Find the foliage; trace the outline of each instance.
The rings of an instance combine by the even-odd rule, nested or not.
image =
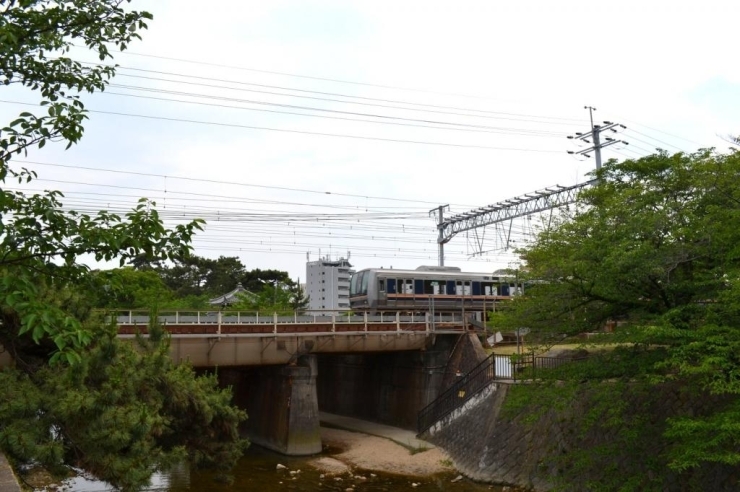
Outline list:
[[[622,348],[601,356],[597,362],[558,376],[573,381],[628,381],[651,385],[674,381],[696,393],[705,392],[735,402],[740,391],[740,264],[740,153],[718,154],[709,149],[692,154],[658,154],[637,160],[610,162],[597,172],[598,183],[580,194],[577,210],[562,215],[554,227],[541,233],[533,246],[520,252],[531,280],[527,293],[493,318],[497,327],[529,327],[534,341],[547,344],[582,332],[600,330],[608,320],[619,324],[609,341],[633,344],[631,349]],[[662,423],[666,465],[681,473],[710,463],[733,464],[740,462],[740,426],[730,425],[737,416],[736,403],[718,407],[708,415],[675,417]]]
[[[240,300],[236,303],[230,306],[230,309],[248,311],[270,313],[276,313],[280,315],[286,315],[303,310],[307,307],[308,299],[304,296],[302,288],[296,284],[288,285],[275,283],[274,285],[266,285],[259,291],[255,293],[242,294]]]
[[[115,340],[114,333],[91,311],[110,279],[90,271],[81,259],[126,262],[141,257],[165,261],[189,256],[191,239],[203,222],[198,220],[168,230],[151,202],[144,199],[124,217],[104,211],[91,215],[65,210],[58,190],[28,195],[9,186],[27,183],[37,175],[14,165],[12,159],[51,141],[67,141],[67,148],[81,139],[86,113],[79,93],[103,90],[116,68],[105,63],[112,49],[124,50],[152,16],[145,12],[127,11],[123,0],[0,0],[0,81],[4,86],[18,85],[41,97],[42,113],[24,112],[0,132],[0,271],[0,344],[14,357],[16,367],[0,372],[3,398],[0,402],[0,447],[13,458],[23,461],[39,461],[56,467],[79,465],[127,490],[142,484],[152,470],[185,456],[198,463],[230,466],[243,448],[235,429],[243,414],[229,406],[229,393],[216,387],[214,378],[197,378],[187,366],[174,367],[167,356],[166,340],[135,348]],[[73,46],[86,48],[100,59],[100,65],[77,62],[66,55]],[[126,302],[139,303],[135,296],[165,295],[150,277]],[[125,284],[128,271],[114,273]]]
[[[20,462],[38,462],[53,470],[60,470],[66,463],[78,466],[124,490],[135,490],[147,484],[152,472],[187,458],[195,464],[214,465],[225,471],[234,465],[245,445],[238,436],[238,424],[246,415],[230,405],[231,393],[218,388],[215,376],[196,376],[188,365],[174,365],[169,355],[167,340],[156,337],[138,340],[137,347],[116,338],[116,328],[94,329],[95,339],[87,348],[80,364],[41,368],[31,375],[19,370],[0,371],[0,381],[8,396],[0,405],[0,447]]]
[[[139,271],[128,267],[97,272],[101,282],[105,282],[99,293],[96,308],[135,309],[140,308],[155,309],[165,306],[174,300],[174,296],[172,292],[164,283],[159,275],[153,271]]]
[[[156,259],[149,259],[145,256],[138,257],[131,262],[137,270],[146,271],[155,271],[176,297],[198,296],[217,297],[233,290],[240,283],[248,292],[258,292],[267,286],[272,286],[277,282],[296,289],[297,284],[291,280],[287,272],[273,269],[263,270],[259,269],[247,270],[238,257],[229,257],[221,256],[215,260],[194,255],[189,255],[175,258],[171,265]]]
[[[97,293],[96,308],[116,310],[127,309],[166,310],[185,309],[189,310],[196,309],[205,310],[210,308],[208,295],[191,295],[179,297],[168,287],[157,271],[151,269],[139,270],[129,267],[99,271],[97,275],[102,287]]]

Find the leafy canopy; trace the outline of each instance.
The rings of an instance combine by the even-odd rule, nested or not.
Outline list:
[[[136,348],[117,339],[115,326],[109,326],[91,310],[108,279],[91,271],[82,258],[124,263],[142,257],[164,260],[187,257],[191,252],[190,240],[203,222],[198,220],[167,229],[152,203],[144,199],[124,217],[104,211],[91,215],[63,209],[63,194],[57,191],[30,194],[12,188],[32,181],[37,175],[15,164],[17,158],[52,141],[67,142],[67,148],[80,140],[87,115],[79,94],[104,89],[116,67],[107,63],[113,49],[124,50],[146,28],[150,13],[126,10],[124,0],[0,0],[0,87],[21,86],[40,99],[38,113],[24,112],[0,131],[0,345],[12,355],[16,366],[0,371],[0,449],[21,462],[40,462],[53,469],[80,466],[126,491],[145,485],[151,472],[186,456],[193,462],[228,468],[234,464],[244,445],[236,429],[246,415],[230,405],[230,391],[219,389],[214,377],[197,377],[188,366],[174,366],[168,356],[168,338],[152,326],[152,339]],[[97,65],[77,62],[68,55],[73,46],[94,53],[102,63]]]
[[[648,385],[672,380],[695,392],[708,392],[721,400],[708,415],[677,416],[663,423],[667,465],[679,472],[712,463],[740,465],[740,428],[734,424],[740,411],[740,270],[740,153],[720,154],[708,149],[692,154],[660,154],[619,163],[612,161],[596,173],[599,183],[581,193],[576,211],[562,215],[555,227],[541,233],[532,247],[520,252],[532,281],[525,295],[515,300],[509,309],[496,313],[494,323],[500,327],[529,327],[536,342],[548,343],[584,332],[600,330],[609,320],[619,322],[615,333],[605,338],[610,342],[623,342],[627,345],[601,354],[601,362],[584,366],[571,374],[571,380],[640,381]]]

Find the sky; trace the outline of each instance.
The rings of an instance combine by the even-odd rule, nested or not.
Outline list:
[[[357,269],[374,267],[413,268],[437,263],[436,226],[428,211],[446,203],[454,214],[552,186],[584,183],[595,162],[576,159],[566,151],[579,150],[566,136],[591,129],[586,105],[595,107],[595,122],[614,121],[627,127],[617,138],[629,142],[604,149],[604,159],[637,158],[657,150],[692,152],[704,146],[727,150],[723,136],[740,133],[740,65],[736,57],[736,27],[740,14],[738,1],[481,1],[248,1],[132,0],[131,8],[152,12],[154,19],[140,41],[115,57],[119,72],[105,93],[82,96],[91,113],[82,141],[67,151],[61,143],[28,153],[26,166],[37,171],[40,179],[26,189],[62,189],[67,208],[125,212],[140,197],[152,198],[169,225],[201,216],[208,224],[194,241],[195,253],[205,257],[238,256],[247,267],[284,269],[294,278],[305,278],[306,258],[348,256]],[[446,265],[484,272],[519,265],[513,249],[524,244],[544,218],[531,216],[510,225],[457,235],[446,247]],[[7,122],[39,100],[37,95],[14,88],[3,88],[0,121]],[[93,55],[75,47],[69,55],[79,61],[95,62]]]

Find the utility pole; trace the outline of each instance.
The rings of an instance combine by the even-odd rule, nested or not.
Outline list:
[[[435,215],[437,220],[438,238],[437,240],[439,253],[438,262],[438,266],[444,266],[444,243],[448,242],[451,238],[445,238],[444,231],[445,227],[444,216],[444,211],[449,209],[449,205],[440,205],[440,206],[429,211],[430,216]]]
[[[601,149],[619,143],[628,145],[628,142],[614,138],[607,135],[602,143],[601,136],[601,132],[611,132],[613,135],[627,128],[624,125],[608,121],[603,121],[604,125],[594,125],[593,113],[597,109],[591,106],[584,106],[584,109],[589,109],[591,127],[591,131],[587,133],[582,133],[578,132],[574,135],[566,137],[572,140],[580,140],[592,146],[579,151],[567,151],[572,155],[581,155],[590,158],[590,152],[594,152],[596,164],[596,169],[599,170],[602,166]]]

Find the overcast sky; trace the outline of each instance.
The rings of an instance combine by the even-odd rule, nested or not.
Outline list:
[[[717,135],[740,134],[740,64],[737,58],[737,24],[740,19],[740,1],[483,1],[479,2],[391,1],[247,1],[134,0],[131,5],[155,15],[143,40],[115,58],[122,68],[106,93],[83,98],[92,112],[82,142],[66,152],[61,144],[28,154],[41,179],[30,187],[64,190],[67,205],[80,209],[125,210],[138,196],[152,197],[169,221],[199,216],[208,220],[207,230],[195,240],[196,253],[206,257],[239,256],[248,268],[277,268],[304,279],[306,255],[348,255],[355,266],[409,268],[436,263],[436,231],[428,210],[449,203],[453,214],[550,186],[582,183],[595,163],[574,159],[565,152],[574,148],[565,135],[590,129],[586,104],[596,107],[595,119],[624,123],[627,148],[605,151],[605,158],[635,158],[661,148],[674,151],[727,146]],[[447,246],[447,264],[471,271],[489,271],[514,264],[515,254],[498,252],[472,257],[474,238],[460,234]],[[538,218],[518,222],[512,227],[514,246],[536,225]],[[39,102],[32,94],[4,88],[3,101]],[[1,103],[0,120],[6,122],[28,107]],[[495,229],[488,228],[482,249],[498,249]],[[96,61],[81,49],[71,53],[80,61]]]

